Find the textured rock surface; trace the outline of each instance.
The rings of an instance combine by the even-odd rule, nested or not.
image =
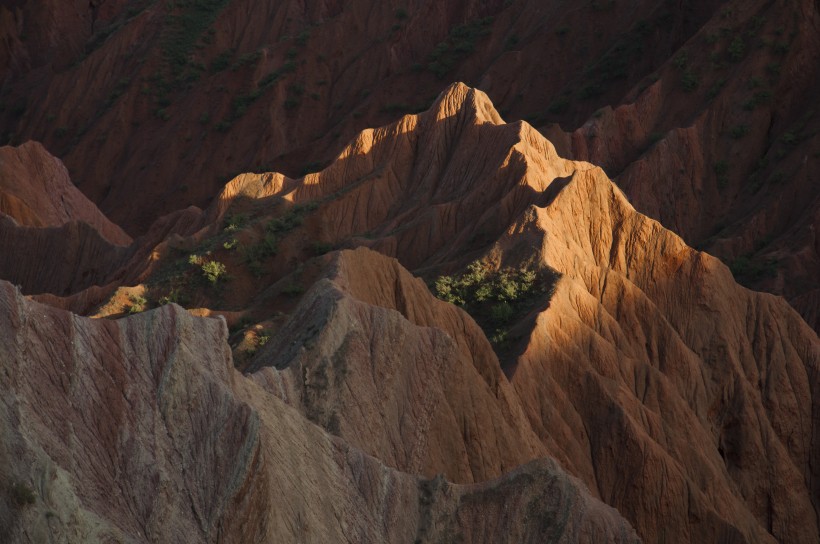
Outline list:
[[[820,92],[817,68],[820,64],[820,8],[816,2],[805,0],[785,5],[761,1],[728,3],[720,16],[707,23],[657,74],[658,82],[633,90],[617,108],[606,108],[573,133],[566,155],[602,166],[625,192],[634,206],[683,237],[688,243],[716,255],[733,266],[743,284],[783,295],[816,330],[820,330],[817,313],[820,284],[820,193],[816,173],[820,167],[820,123],[815,98]],[[696,88],[684,89],[683,78]]]
[[[296,179],[272,172],[235,177],[207,212],[190,209],[165,217],[127,250],[104,242],[93,228],[81,236],[44,235],[56,228],[22,227],[6,218],[8,248],[33,246],[32,260],[14,265],[23,279],[50,282],[29,265],[50,255],[80,256],[39,299],[64,308],[84,307],[116,287],[155,279],[174,246],[191,252],[209,236],[221,233],[228,214],[243,209],[259,214],[258,223],[236,229],[237,243],[258,240],[275,211],[310,202],[316,207],[283,232],[258,284],[253,284],[238,252],[219,243],[210,258],[224,259],[233,277],[220,284],[243,295],[208,295],[219,307],[197,312],[255,310],[279,324],[241,373],[233,370],[223,321],[193,317],[174,305],[121,321],[92,321],[27,300],[3,283],[3,429],[7,469],[2,528],[24,543],[52,532],[56,541],[123,539],[158,541],[166,534],[189,540],[450,541],[631,540],[630,523],[646,542],[817,542],[820,505],[820,340],[785,300],[738,287],[727,267],[635,210],[599,167],[558,157],[553,145],[525,122],[505,124],[483,92],[453,84],[426,113],[362,133],[324,171]],[[462,311],[438,301],[402,267],[427,276],[456,271],[480,256],[497,267],[532,259],[561,273],[554,296],[538,300],[513,354],[501,365],[479,327]],[[112,263],[105,251],[129,251],[120,264],[82,279],[83,263]],[[307,291],[299,302],[275,303],[285,282],[296,277]],[[358,248],[318,258],[314,243]],[[20,484],[32,487],[35,504],[29,506]],[[563,147],[582,144],[577,135],[560,140]],[[60,227],[61,232],[86,228],[75,222]]]
[[[180,210],[158,219],[136,242],[110,221],[72,184],[65,166],[35,141],[16,147],[0,147],[0,254],[7,257],[0,259],[0,278],[21,286],[24,292],[42,295],[43,301],[84,314],[104,300],[121,283],[136,283],[151,266],[155,253],[163,250],[166,240],[180,234],[191,234],[203,226],[201,211],[195,208]]]
[[[369,236],[352,240],[394,256],[410,267],[444,266],[483,244],[470,245],[478,233],[499,238],[487,255],[500,262],[520,260],[523,247],[563,275],[554,298],[538,317],[509,376],[524,411],[547,452],[584,481],[597,496],[620,509],[647,541],[815,541],[817,537],[817,429],[819,344],[816,335],[782,299],[746,291],[719,260],[693,250],[658,223],[636,212],[600,168],[558,158],[551,144],[525,124],[503,125],[484,94],[454,85],[428,113],[361,135],[327,170],[298,181],[271,174],[242,176],[227,186],[217,211],[239,197],[301,201],[331,197],[305,228],[339,243],[352,233],[367,232]],[[378,346],[386,337],[397,346],[413,334],[411,345],[428,344],[428,354],[449,352],[410,324],[444,329],[489,384],[498,380],[495,399],[509,398],[496,360],[476,366],[482,345],[470,340],[469,328],[452,326],[452,318],[433,310],[417,310],[429,295],[397,275],[390,261],[379,262],[363,255],[358,269],[352,257],[341,257],[328,283],[321,281],[254,364],[286,368],[282,373],[259,371],[266,387],[368,451],[403,469],[408,462],[407,445],[394,438],[389,414],[399,411],[384,400],[357,412],[356,403],[372,401],[379,382],[373,378],[375,360],[412,386],[414,374],[391,369],[414,368],[414,349],[400,349],[397,357]],[[455,446],[439,441],[439,429],[450,425],[446,411],[427,425],[428,447],[456,451],[463,464],[442,465],[434,453],[426,453],[426,473],[442,470],[453,479],[474,478],[508,462],[494,457],[464,429]],[[446,380],[442,399],[461,399],[460,385],[472,378],[462,372],[460,379]],[[358,300],[401,312],[376,318],[361,312]],[[315,303],[318,292],[338,301],[332,310]],[[406,420],[417,430],[424,415],[410,412]],[[482,230],[480,217],[498,220]],[[502,433],[503,425],[479,425]],[[506,418],[507,425],[518,427],[521,420]],[[474,413],[475,422],[492,420]]]
[[[110,222],[73,184],[64,165],[45,150],[40,143],[29,142],[16,148],[8,146],[0,147],[0,213],[9,216],[20,225],[32,227],[59,227],[73,221],[86,223],[95,229],[109,243],[122,246],[128,246],[132,240],[116,225]]]
[[[523,412],[483,332],[465,312],[434,298],[421,280],[414,278],[395,261],[363,248],[352,252],[343,252],[334,259],[328,278],[318,281],[267,347],[254,360],[253,370],[263,365],[274,367],[257,371],[253,378],[270,391],[300,408],[310,419],[399,470],[431,477],[442,472],[449,480],[459,482],[487,481],[525,462],[544,455],[545,449],[529,428]]]
[[[631,58],[624,74],[600,89],[601,96],[573,102],[563,117],[579,123],[602,105],[618,100],[635,82],[666,59],[719,8],[711,0],[695,0],[685,5],[641,1],[624,11],[606,3],[579,6],[571,1],[520,0],[515,2],[466,0],[405,2],[396,0],[314,1],[234,0],[180,3],[112,0],[89,2],[44,0],[0,7],[0,80],[6,84],[0,98],[8,107],[0,113],[1,139],[37,139],[66,162],[76,183],[101,209],[136,237],[158,217],[188,204],[204,207],[224,183],[239,172],[272,169],[295,175],[329,161],[359,130],[388,122],[402,113],[424,110],[451,81],[467,81],[488,91],[494,100],[517,117],[544,115],[553,100],[563,93],[574,94],[587,83],[578,79],[578,67],[600,61],[639,20],[653,29],[639,38],[643,46],[656,54]],[[181,31],[174,17],[190,17],[191,27]],[[437,64],[434,51],[441,43],[445,52]],[[179,65],[169,65],[168,57],[182,57]]]
[[[196,318],[174,305],[119,321],[90,320],[26,300],[7,283],[0,281],[0,355],[4,361],[0,382],[0,419],[2,436],[0,480],[0,530],[5,541],[18,542],[230,542],[269,541],[348,542],[465,540],[475,542],[539,542],[547,538],[559,542],[637,542],[637,538],[618,513],[595,500],[554,463],[546,460],[526,465],[497,480],[471,486],[452,485],[440,478],[428,481],[387,469],[381,463],[327,434],[233,369],[224,321],[211,318]],[[18,500],[20,488],[28,489],[32,502]]]

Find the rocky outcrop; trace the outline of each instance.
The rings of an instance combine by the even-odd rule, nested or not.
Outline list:
[[[6,282],[0,282],[0,355],[6,363],[0,378],[0,459],[0,534],[10,542],[168,542],[325,541],[348,542],[464,540],[474,542],[538,542],[548,538],[557,542],[638,542],[634,533],[617,513],[589,496],[582,486],[554,463],[546,460],[525,465],[499,479],[470,486],[453,485],[440,478],[425,480],[390,469],[341,440],[333,438],[233,369],[224,320],[194,317],[175,305],[118,321],[92,320],[26,300]]]

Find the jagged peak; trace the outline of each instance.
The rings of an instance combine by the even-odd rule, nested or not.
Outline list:
[[[478,89],[470,87],[460,82],[454,82],[441,92],[428,111],[428,115],[433,114],[436,121],[459,115],[471,118],[480,123],[490,123],[498,125],[505,124],[503,120],[487,94]]]

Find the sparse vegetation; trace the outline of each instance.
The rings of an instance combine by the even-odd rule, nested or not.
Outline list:
[[[284,287],[282,291],[283,294],[290,297],[296,297],[304,293],[304,288],[296,283],[291,283]]]
[[[205,261],[201,266],[201,268],[203,275],[210,283],[215,285],[219,281],[225,279],[227,271],[226,267],[223,263],[213,260]]]
[[[796,146],[799,142],[799,138],[794,132],[787,131],[781,135],[780,140],[783,144],[787,146],[792,147]]]
[[[732,62],[738,62],[745,56],[746,48],[745,44],[741,36],[736,36],[732,41],[729,46],[728,50],[729,58]]]
[[[726,82],[726,78],[721,78],[713,84],[710,88],[707,93],[707,98],[712,99],[716,97],[722,89]]]
[[[450,72],[458,61],[470,54],[474,51],[477,40],[481,37],[489,34],[492,17],[486,17],[453,27],[445,40],[436,45],[429,57],[427,68],[440,79]]]
[[[591,65],[587,67],[584,74],[586,81],[580,86],[579,97],[583,99],[602,95],[614,82],[626,79],[630,71],[643,55],[644,51],[644,43],[648,35],[652,32],[653,26],[651,22],[644,20],[640,20],[633,25],[627,33],[617,40],[613,46]]]
[[[224,51],[220,53],[212,60],[210,68],[211,72],[217,73],[222,71],[226,69],[230,66],[231,62],[230,61],[234,54],[234,49],[230,49]]]
[[[294,40],[295,44],[302,46],[306,45],[309,40],[311,34],[309,29],[304,29],[298,34]]]
[[[324,242],[315,241],[311,245],[311,252],[315,255],[319,256],[329,252],[333,250],[333,244]]]
[[[266,233],[259,242],[255,244],[243,249],[242,253],[243,259],[249,270],[252,274],[258,277],[262,276],[264,271],[263,264],[265,260],[277,254],[278,250],[278,241],[276,236],[271,233]]]
[[[186,298],[183,294],[181,290],[176,288],[172,288],[167,294],[159,298],[158,303],[159,306],[165,305],[171,303],[183,304]]]
[[[33,505],[36,501],[37,496],[32,488],[26,484],[18,482],[14,482],[9,486],[8,491],[9,497],[13,506],[18,509]]]
[[[743,104],[743,109],[747,111],[752,111],[759,105],[770,101],[772,97],[772,93],[767,90],[763,90],[754,93],[753,97]]]
[[[255,64],[261,59],[262,52],[258,50],[240,56],[235,63],[231,64],[231,70],[236,71],[243,67],[250,65]]]
[[[191,67],[190,56],[195,44],[215,20],[224,7],[228,4],[228,0],[178,0],[171,5],[175,8],[166,19],[166,31],[163,42],[163,50],[164,56],[172,71],[184,72]]]
[[[735,126],[730,129],[730,136],[734,139],[740,139],[744,137],[749,131],[749,126],[744,124],[740,124]]]
[[[698,75],[691,71],[692,70],[686,69],[683,73],[681,77],[681,81],[684,91],[689,92],[693,91],[699,87],[700,81]]]
[[[739,283],[747,285],[768,278],[773,277],[777,274],[778,262],[774,259],[755,259],[750,255],[744,255],[736,259],[730,264],[730,268],[734,277]]]
[[[565,95],[560,96],[551,102],[547,109],[549,113],[556,114],[560,114],[565,112],[569,109],[570,103],[569,97]]]
[[[717,184],[719,189],[725,188],[728,183],[728,175],[729,167],[728,163],[724,160],[720,160],[713,165],[713,170],[716,176]]]
[[[148,301],[144,296],[140,295],[133,295],[133,294],[129,296],[130,305],[126,309],[127,313],[132,314],[143,312],[147,307]]]
[[[471,314],[482,327],[497,347],[503,347],[508,338],[507,329],[516,316],[520,316],[532,307],[535,301],[551,298],[559,277],[557,273],[550,269],[540,269],[527,264],[517,268],[504,268],[497,271],[485,262],[475,261],[469,265],[463,274],[451,276],[441,276],[435,280],[434,288],[438,298],[462,307]]]

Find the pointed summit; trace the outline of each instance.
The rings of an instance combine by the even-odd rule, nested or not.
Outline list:
[[[505,124],[499,113],[498,113],[488,95],[482,91],[468,86],[460,82],[455,82],[446,88],[436,99],[426,114],[433,115],[436,120],[440,120],[457,115],[478,123],[491,123],[497,125]]]

